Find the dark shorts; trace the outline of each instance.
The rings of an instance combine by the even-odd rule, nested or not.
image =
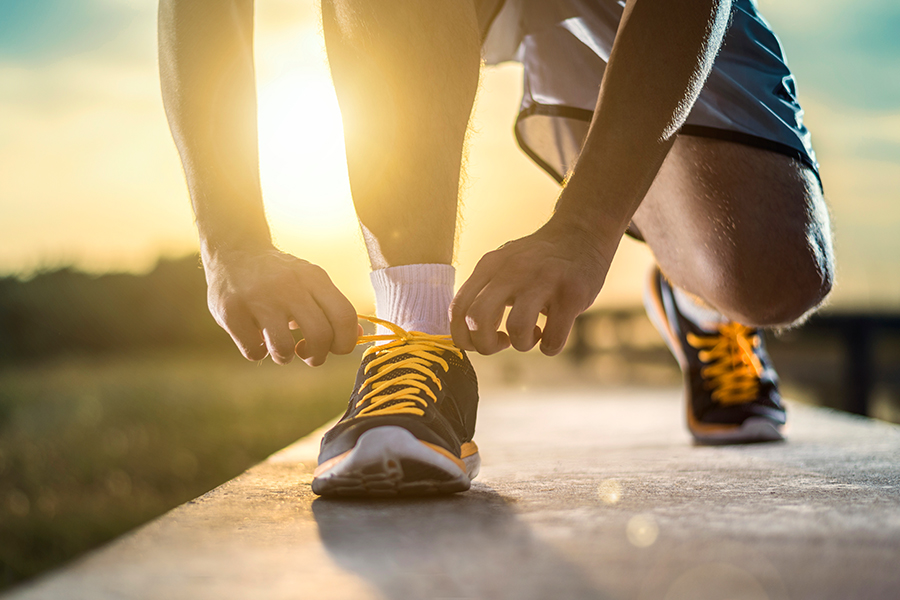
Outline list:
[[[599,88],[625,2],[613,0],[476,0],[482,28],[484,58],[489,65],[514,60],[524,66],[523,99],[514,131],[520,146],[533,160],[560,182],[577,159],[596,104]],[[798,159],[818,174],[818,166],[797,98],[795,84],[779,42],[752,0],[736,0],[733,5],[731,23],[709,78],[680,133],[729,140],[785,154]]]

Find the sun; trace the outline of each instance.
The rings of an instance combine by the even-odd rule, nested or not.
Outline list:
[[[262,186],[268,217],[274,229],[283,231],[291,237],[328,236],[356,228],[347,173],[340,111],[327,68],[319,56],[311,56],[306,61],[290,64],[277,75],[259,83],[258,118]]]
[[[255,51],[258,95],[258,125],[261,180],[267,216],[276,245],[281,249],[323,267],[338,287],[362,311],[370,310],[371,292],[368,285],[368,264],[352,202],[346,164],[341,116],[327,63],[323,41],[316,23],[309,19],[292,22],[280,19],[278,14],[266,14],[266,3],[259,3],[262,18],[257,21],[260,28]]]

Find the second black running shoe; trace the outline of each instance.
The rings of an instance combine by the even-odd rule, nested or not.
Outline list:
[[[762,331],[733,322],[722,324],[714,332],[701,329],[680,311],[671,285],[655,267],[650,275],[644,301],[648,315],[661,334],[681,366],[685,382],[688,428],[698,442],[706,444],[732,444],[782,440],[786,414],[778,388],[778,378],[766,350]]]
[[[361,317],[392,330],[392,335],[361,336],[359,343],[384,342],[366,349],[346,414],[324,436],[312,486],[314,492],[324,496],[381,496],[441,494],[468,490],[481,465],[478,450],[473,440],[478,400],[477,379],[466,354],[454,345],[450,337],[407,331],[391,323],[368,317]]]

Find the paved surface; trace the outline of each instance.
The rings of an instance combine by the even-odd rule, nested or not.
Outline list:
[[[311,435],[239,477],[74,564],[9,595],[10,599],[163,598],[167,599],[394,598],[577,599],[744,600],[900,598],[900,427],[792,404],[790,443],[726,448],[694,447],[683,429],[679,391],[604,391],[600,393],[485,393],[477,438],[484,458],[483,472],[470,492],[442,499],[393,501],[329,501],[316,498],[309,489],[317,442]]]

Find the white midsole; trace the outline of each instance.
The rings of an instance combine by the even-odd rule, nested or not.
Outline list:
[[[370,465],[382,463],[384,472],[401,472],[400,460],[412,460],[432,466],[461,479],[469,480],[477,474],[480,464],[478,453],[463,459],[467,472],[463,472],[455,462],[427,446],[406,429],[396,426],[384,426],[374,428],[361,435],[354,447],[344,459],[317,477],[317,479],[346,476],[357,472]]]

